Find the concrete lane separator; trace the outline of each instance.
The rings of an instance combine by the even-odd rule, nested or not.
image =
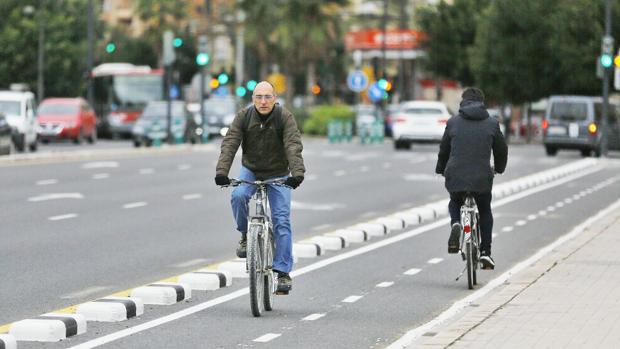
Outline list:
[[[294,255],[300,258],[313,258],[322,255],[322,251],[321,247],[319,243],[303,242],[298,243],[293,243],[293,255]]]
[[[233,278],[248,278],[247,268],[245,259],[238,258],[233,260],[220,263],[217,267],[218,270],[228,272],[232,275]]]
[[[232,276],[230,272],[224,271],[219,271],[209,270],[207,271],[197,271],[183,274],[178,277],[179,284],[180,283],[188,285],[192,290],[207,291],[212,291],[229,286],[232,281]]]
[[[107,297],[81,304],[77,307],[76,314],[82,314],[87,321],[106,322],[118,322],[127,320],[134,317],[142,315],[144,312],[144,304],[141,298],[131,297]]]
[[[370,238],[366,232],[362,230],[344,229],[338,229],[336,231],[324,234],[323,236],[331,237],[332,236],[339,237],[343,239],[349,243],[361,243],[366,241]]]
[[[335,251],[343,249],[349,246],[349,242],[342,237],[338,236],[331,236],[324,235],[320,236],[311,237],[310,241],[318,243],[323,245],[325,250]]]
[[[439,325],[444,323],[462,311],[467,307],[497,287],[503,284],[511,278],[515,276],[520,272],[537,262],[545,256],[561,245],[577,237],[595,223],[614,212],[620,208],[620,199],[607,207],[577,226],[572,230],[541,249],[533,255],[519,263],[498,277],[492,280],[483,287],[466,297],[456,302],[449,308],[432,320],[409,331],[399,339],[386,348],[389,349],[400,349],[409,347],[411,345],[425,333]]]
[[[350,229],[357,230],[355,229],[361,230],[365,232],[370,236],[377,237],[381,237],[388,234],[390,230],[386,225],[376,222],[374,223],[371,222],[367,223],[362,223],[351,226]]]
[[[5,334],[0,334],[0,348],[3,349],[16,349],[17,347],[17,342],[14,336],[13,335]]]
[[[401,230],[407,227],[406,221],[401,218],[396,216],[385,216],[387,217],[382,217],[375,220],[372,222],[385,225],[388,229],[389,231],[396,230]]]
[[[188,285],[180,283],[162,282],[152,284],[136,288],[131,291],[131,298],[141,298],[144,304],[161,305],[171,305],[191,298],[191,289]]]
[[[76,314],[69,314],[47,313],[35,318],[18,321],[10,325],[9,333],[18,341],[57,342],[63,340],[69,337],[85,333],[86,331],[86,320],[82,315]]]

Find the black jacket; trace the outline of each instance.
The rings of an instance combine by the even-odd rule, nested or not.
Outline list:
[[[463,100],[460,105],[459,114],[448,120],[440,146],[436,168],[436,173],[445,175],[445,188],[450,192],[459,192],[468,191],[482,193],[491,191],[494,174],[490,164],[491,152],[493,152],[495,172],[503,174],[507,163],[507,146],[496,119],[490,117],[482,102],[467,100]]]

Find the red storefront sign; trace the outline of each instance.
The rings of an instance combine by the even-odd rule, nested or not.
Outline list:
[[[383,31],[379,29],[368,29],[358,31],[345,33],[345,45],[347,50],[364,50],[381,49],[383,45]],[[386,31],[386,49],[390,50],[406,50],[419,48],[422,41],[426,39],[425,33],[414,30],[401,29],[390,29]]]

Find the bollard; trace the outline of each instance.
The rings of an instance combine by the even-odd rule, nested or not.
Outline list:
[[[352,140],[353,135],[352,134],[352,130],[353,126],[352,125],[352,121],[349,120],[344,122],[344,136],[347,142],[350,143]]]
[[[175,127],[174,128],[178,132],[175,132],[174,136],[175,144],[179,144],[184,143],[183,135],[184,133],[184,128],[182,124],[182,120],[178,118],[176,118],[174,122]]]
[[[159,122],[157,121],[155,121],[151,129],[151,131],[154,135],[153,144],[154,147],[158,147],[161,146],[162,142],[161,138],[159,135],[161,132],[161,126]]]

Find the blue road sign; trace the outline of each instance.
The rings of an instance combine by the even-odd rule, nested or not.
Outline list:
[[[170,91],[169,91],[171,99],[178,99],[179,97],[179,89],[177,85],[171,85],[170,87]]]
[[[372,102],[376,103],[377,102],[381,100],[385,91],[380,87],[378,83],[374,83],[369,87],[368,92],[368,96]]]
[[[356,92],[360,92],[366,89],[369,81],[367,75],[363,71],[359,70],[355,70],[348,75],[347,80],[347,84],[350,90]]]
[[[222,86],[219,87],[213,91],[213,95],[214,94],[217,96],[228,96],[229,94],[229,93],[228,89]]]

